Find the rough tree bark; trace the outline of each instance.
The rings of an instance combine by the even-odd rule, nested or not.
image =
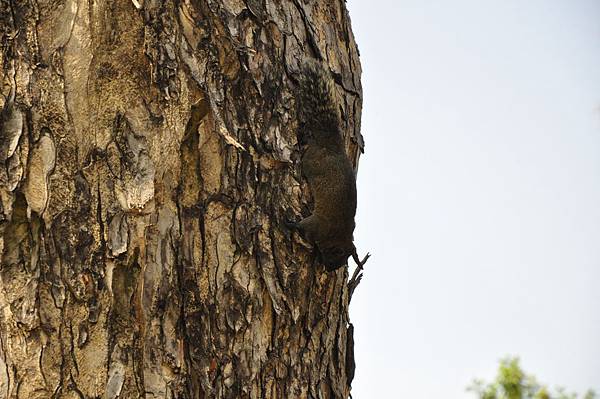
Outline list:
[[[348,317],[347,269],[328,274],[315,258],[310,244],[283,226],[284,219],[309,214],[311,195],[300,171],[293,90],[299,67],[309,58],[322,60],[334,76],[348,152],[356,165],[362,148],[360,65],[344,0],[0,0],[2,88],[0,138],[0,398],[348,398],[353,374],[352,337]]]

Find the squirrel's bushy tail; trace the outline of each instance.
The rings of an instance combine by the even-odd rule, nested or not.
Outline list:
[[[296,100],[299,123],[299,131],[302,140],[311,137],[318,139],[324,135],[328,136],[333,135],[340,136],[340,120],[338,111],[333,96],[333,80],[322,65],[316,62],[308,62],[302,67],[298,85]]]

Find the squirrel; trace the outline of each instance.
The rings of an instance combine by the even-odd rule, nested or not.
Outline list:
[[[347,264],[348,257],[357,253],[353,242],[354,220],[357,202],[356,182],[353,167],[345,152],[340,126],[340,117],[333,96],[333,79],[325,73],[325,69],[320,64],[310,63],[303,66],[296,93],[296,101],[298,120],[298,142],[305,148],[301,158],[301,168],[310,188],[314,201],[313,213],[299,222],[287,224],[305,234],[307,238],[315,243],[327,270],[332,271]]]

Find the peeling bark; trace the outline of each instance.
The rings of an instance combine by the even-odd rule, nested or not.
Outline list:
[[[249,0],[56,0],[0,1],[0,61],[2,81],[0,104],[0,398],[348,398],[354,371],[352,328],[348,319],[347,269],[328,274],[314,256],[311,244],[285,229],[284,220],[310,213],[311,196],[300,170],[293,91],[301,64],[311,57],[321,59],[334,75],[348,153],[356,167],[362,150],[360,65],[345,3],[308,0],[269,1]]]

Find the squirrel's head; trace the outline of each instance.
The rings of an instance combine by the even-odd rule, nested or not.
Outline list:
[[[348,257],[352,254],[355,249],[354,244],[350,241],[341,245],[337,245],[325,248],[326,249],[321,250],[322,260],[325,266],[328,271],[332,271],[337,269],[347,264]]]

